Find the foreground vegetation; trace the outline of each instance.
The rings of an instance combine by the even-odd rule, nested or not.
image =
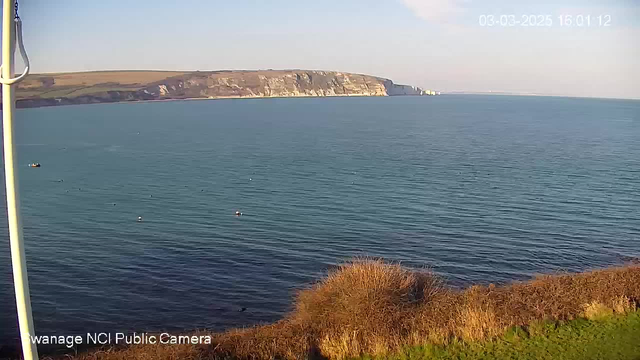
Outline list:
[[[542,276],[530,281],[503,286],[474,286],[464,290],[456,290],[445,287],[439,278],[427,272],[408,270],[398,265],[369,260],[347,264],[330,273],[324,280],[298,294],[293,311],[284,319],[274,324],[216,334],[212,345],[201,346],[185,345],[144,345],[90,352],[73,357],[78,360],[155,359],[338,359],[357,358],[365,355],[403,359],[454,358],[474,359],[539,358],[639,358],[637,343],[638,331],[639,315],[634,311],[640,298],[640,266],[635,265],[577,274]]]
[[[446,346],[427,344],[417,347],[408,348],[390,356],[374,357],[365,356],[360,360],[437,360],[470,359],[497,360],[506,359],[537,360],[549,359],[578,360],[600,359],[615,360],[640,360],[640,312],[634,311],[626,315],[611,316],[605,312],[602,317],[594,320],[580,319],[563,324],[552,322],[537,322],[526,327],[518,327],[511,329],[504,335],[496,339],[485,341],[469,343],[454,341]]]

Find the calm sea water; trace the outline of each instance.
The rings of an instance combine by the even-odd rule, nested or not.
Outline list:
[[[526,279],[535,273],[562,270],[576,271],[620,263],[625,256],[640,256],[640,101],[499,96],[444,96],[428,97],[234,100],[96,105],[18,110],[18,142],[23,219],[36,328],[40,334],[83,334],[88,331],[175,330],[201,328],[220,329],[276,320],[290,307],[293,291],[314,281],[334,265],[358,255],[382,257],[412,266],[429,266],[456,285]],[[0,246],[0,342],[13,343],[17,330],[6,221],[4,208]],[[28,162],[42,162],[42,169],[28,168]],[[235,218],[236,209],[246,214]]]

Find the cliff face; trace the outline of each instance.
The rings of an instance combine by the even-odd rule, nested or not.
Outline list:
[[[265,72],[228,72],[196,73],[170,78],[147,87],[142,91],[155,97],[181,98],[185,97],[194,98],[283,97],[336,96],[383,96],[387,95],[383,81],[371,76],[319,71],[267,71]]]
[[[423,95],[427,95],[426,91],[422,88],[413,86],[405,85],[401,85],[395,84],[390,80],[385,80],[385,87],[389,96],[411,96],[416,95],[420,96]]]
[[[77,73],[41,76],[33,75],[20,85],[17,92],[18,107],[30,107],[128,101],[200,98],[249,98],[274,97],[369,96],[425,95],[421,88],[394,84],[391,80],[365,75],[336,72],[295,70],[279,71],[231,71],[170,73],[152,72],[111,72]]]

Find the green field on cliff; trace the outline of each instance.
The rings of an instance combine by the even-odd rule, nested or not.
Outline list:
[[[133,91],[141,89],[151,83],[161,81],[171,77],[182,75],[186,72],[164,71],[93,71],[91,72],[53,73],[43,74],[32,74],[19,84],[17,90],[17,99],[34,98],[44,98],[71,97],[109,91]]]

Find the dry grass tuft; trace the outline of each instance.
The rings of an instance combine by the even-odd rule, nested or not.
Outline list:
[[[493,311],[485,309],[466,308],[461,311],[460,316],[460,326],[459,333],[461,338],[468,341],[474,341],[483,339],[489,337],[497,336],[503,332],[500,328],[499,324]]]
[[[636,310],[635,303],[626,296],[617,296],[610,300],[608,304],[606,304],[598,300],[593,301],[587,304],[583,305],[584,309],[584,317],[590,320],[604,320],[616,314],[624,314]]]
[[[327,278],[309,289],[301,291],[297,297],[296,306],[292,318],[299,322],[307,323],[316,339],[321,339],[318,345],[319,352],[328,357],[338,359],[358,356],[363,353],[381,355],[399,347],[411,332],[410,319],[423,302],[434,296],[441,289],[439,280],[428,272],[412,272],[396,264],[388,264],[378,260],[369,260],[365,259],[346,264],[329,274]]]
[[[431,273],[406,269],[399,265],[376,260],[364,259],[345,264],[329,274],[325,279],[298,294],[293,312],[284,319],[274,324],[216,334],[213,345],[206,347],[163,347],[139,346],[100,354],[94,353],[77,356],[76,359],[108,360],[123,359],[278,359],[344,359],[364,354],[383,355],[409,345],[420,345],[428,342],[445,344],[454,339],[473,341],[498,336],[511,326],[529,326],[529,332],[536,332],[554,321],[583,317],[597,319],[634,310],[640,298],[640,266],[636,265],[582,273],[539,277],[531,281],[504,286],[476,286],[460,291],[443,287],[441,281]]]
[[[590,303],[585,305],[584,306],[584,317],[590,320],[603,320],[608,318],[612,316],[614,312],[611,308],[599,301],[594,301]]]
[[[612,308],[616,313],[621,314],[627,313],[636,310],[636,306],[635,302],[630,299],[626,296],[620,296],[613,299],[612,304]]]

